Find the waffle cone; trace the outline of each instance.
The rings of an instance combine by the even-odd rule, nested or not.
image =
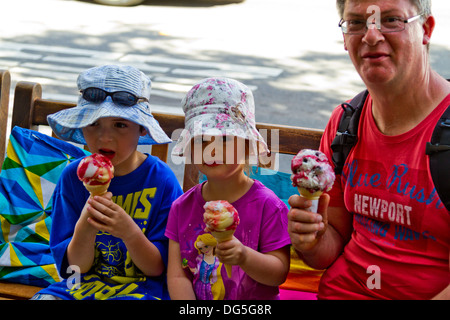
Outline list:
[[[317,200],[319,199],[323,192],[324,191],[319,190],[313,193],[304,188],[299,187],[298,190],[301,196],[309,200]]]
[[[234,235],[235,230],[227,230],[225,231],[211,231],[211,233],[216,240],[220,243],[221,242],[227,241],[232,239],[233,233]]]
[[[227,230],[225,231],[211,231],[211,233],[218,243],[226,241],[231,240],[235,230]],[[225,264],[225,267],[228,278],[231,278],[232,272],[232,266],[227,264]]]
[[[91,196],[92,197],[99,195],[102,195],[106,193],[109,187],[110,183],[109,183],[102,185],[89,185],[85,183],[83,183],[86,189],[87,189]]]
[[[225,264],[225,267],[228,278],[231,278],[232,274],[232,266],[227,264]]]

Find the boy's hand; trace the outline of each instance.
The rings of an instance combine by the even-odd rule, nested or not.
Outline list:
[[[94,227],[101,231],[109,233],[112,235],[125,241],[127,237],[132,237],[135,231],[141,232],[140,228],[136,224],[130,216],[118,205],[111,200],[112,194],[109,192],[104,195],[88,199],[88,205],[87,210],[90,215],[88,222]]]

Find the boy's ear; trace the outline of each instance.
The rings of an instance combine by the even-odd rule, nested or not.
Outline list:
[[[140,126],[140,132],[141,130],[140,136],[144,136],[147,135],[147,130],[142,126]]]

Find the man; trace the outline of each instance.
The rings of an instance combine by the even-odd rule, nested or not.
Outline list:
[[[431,11],[431,0],[337,0],[345,48],[369,92],[359,121],[358,141],[348,157],[342,173],[337,179],[330,195],[321,196],[317,213],[307,212],[310,202],[296,196],[290,197],[289,228],[292,244],[303,259],[313,267],[327,270],[322,277],[318,296],[322,299],[450,299],[449,245],[450,241],[450,215],[437,195],[429,172],[425,147],[439,118],[450,104],[450,84],[430,68],[429,45],[435,24]],[[331,160],[332,152],[330,146],[337,130],[343,109],[336,108],[328,124],[321,143],[321,149]]]

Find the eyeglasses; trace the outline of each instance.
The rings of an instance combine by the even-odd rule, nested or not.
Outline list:
[[[407,19],[396,17],[387,17],[383,18],[379,21],[374,20],[374,22],[370,23],[366,20],[360,20],[354,19],[348,20],[340,19],[339,26],[344,34],[357,35],[361,35],[365,34],[369,27],[371,25],[375,26],[381,33],[389,33],[400,32],[406,29],[406,24],[417,20],[424,14],[420,14]]]
[[[144,97],[139,97],[131,93],[124,91],[108,92],[99,88],[91,87],[81,91],[82,97],[86,100],[90,102],[96,103],[100,103],[104,101],[109,95],[113,102],[119,105],[124,106],[132,106],[136,104],[141,100],[148,101],[148,99]]]

